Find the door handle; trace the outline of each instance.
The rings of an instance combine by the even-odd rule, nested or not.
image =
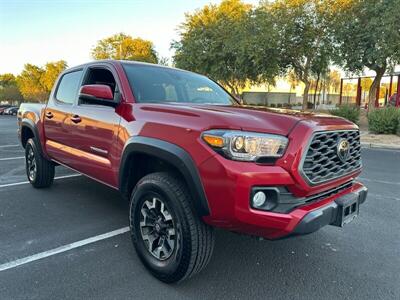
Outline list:
[[[45,117],[49,119],[53,118],[53,116],[52,112],[48,111],[49,112],[46,112],[45,116],[47,116]]]
[[[79,115],[74,115],[70,118],[71,120],[71,121],[77,124],[77,123],[81,122],[81,117],[80,119]]]

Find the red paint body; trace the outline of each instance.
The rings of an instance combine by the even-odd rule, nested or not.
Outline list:
[[[136,103],[124,70],[119,61],[96,62],[75,68],[84,70],[88,66],[105,66],[112,71],[121,90],[121,102],[116,108],[112,107],[87,105],[68,105],[57,103],[53,92],[46,106],[23,104],[19,112],[19,120],[30,119],[36,124],[43,150],[47,158],[67,166],[118,190],[121,159],[126,141],[133,136],[151,137],[172,143],[187,151],[197,166],[210,208],[210,214],[202,218],[210,225],[273,239],[282,237],[290,233],[298,223],[306,214],[331,202],[340,196],[360,187],[358,183],[334,196],[300,207],[287,214],[258,211],[250,208],[249,198],[251,186],[286,186],[293,195],[300,197],[312,195],[338,186],[359,175],[360,171],[326,183],[312,187],[306,183],[298,171],[299,163],[308,142],[315,131],[328,130],[357,129],[356,125],[343,119],[332,116],[278,109],[204,105],[148,104]],[[289,145],[283,157],[271,166],[247,162],[229,160],[218,154],[202,141],[200,137],[202,132],[211,129],[234,129],[283,135],[289,137]],[[104,154],[93,151],[93,147],[105,150]],[[74,117],[79,116],[80,122],[73,122]],[[52,118],[44,117],[51,112]]]

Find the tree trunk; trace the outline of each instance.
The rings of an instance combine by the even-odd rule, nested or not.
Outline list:
[[[321,79],[320,89],[319,87],[318,96],[318,103],[321,104],[321,96],[324,96],[322,95],[321,95],[323,86],[323,82]]]
[[[376,72],[376,76],[374,79],[373,83],[372,83],[369,91],[368,104],[368,110],[372,110],[376,108],[375,107],[376,96],[380,87],[381,80],[385,72],[385,68],[381,68],[374,70]]]
[[[308,97],[310,86],[310,82],[308,81],[304,81],[305,87],[304,86],[303,99],[303,110],[307,110],[308,106],[307,103],[308,105]]]
[[[320,78],[320,74],[318,72],[317,79],[314,93],[313,102],[313,108],[316,109],[316,98],[318,90],[318,87]]]

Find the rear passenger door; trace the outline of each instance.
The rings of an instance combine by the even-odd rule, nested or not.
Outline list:
[[[116,108],[99,104],[87,103],[79,99],[77,104],[72,107],[70,122],[70,134],[76,154],[72,167],[81,172],[112,186],[117,186],[118,170],[119,166],[113,160],[114,157],[113,152],[118,133],[120,121],[120,115],[116,113]],[[110,86],[113,92],[115,101],[120,96],[119,81],[116,73],[111,65],[103,64],[90,66],[86,70],[81,86],[89,84],[105,84]]]

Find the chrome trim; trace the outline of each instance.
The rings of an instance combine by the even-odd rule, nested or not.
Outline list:
[[[104,154],[108,154],[108,151],[106,150],[91,146],[90,147],[90,148],[92,151]]]

